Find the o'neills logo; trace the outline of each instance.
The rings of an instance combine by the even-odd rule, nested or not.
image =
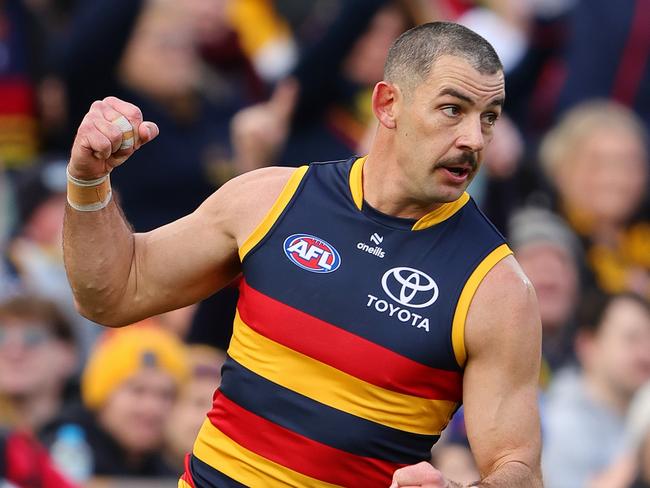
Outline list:
[[[368,253],[376,256],[380,258],[384,258],[385,257],[385,253],[382,247],[376,246],[371,246],[365,243],[361,242],[360,241],[357,245],[357,249],[364,251]]]

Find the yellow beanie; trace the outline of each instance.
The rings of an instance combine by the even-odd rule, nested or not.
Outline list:
[[[101,338],[90,356],[82,375],[81,384],[81,392],[84,403],[90,409],[101,407],[114,390],[142,367],[156,367],[167,371],[174,379],[179,387],[189,374],[188,363],[184,346],[173,334],[150,323],[145,322],[127,327],[108,331]]]

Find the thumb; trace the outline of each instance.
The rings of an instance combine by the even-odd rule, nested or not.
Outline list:
[[[158,136],[159,132],[159,128],[155,123],[147,121],[140,124],[139,129],[139,137],[140,145],[142,145],[149,142]]]
[[[399,469],[394,472],[392,483],[396,486],[429,486],[433,487],[438,486],[444,486],[444,479],[441,473],[430,464],[424,461],[414,465],[408,466]]]
[[[269,100],[268,105],[278,117],[284,120],[290,119],[296,106],[299,97],[300,87],[298,81],[293,78],[287,78],[278,83]]]

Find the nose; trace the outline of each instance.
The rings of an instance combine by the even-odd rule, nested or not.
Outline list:
[[[485,140],[480,117],[476,118],[472,117],[467,117],[459,127],[459,132],[456,141],[456,145],[460,150],[476,153],[482,151],[485,146]]]

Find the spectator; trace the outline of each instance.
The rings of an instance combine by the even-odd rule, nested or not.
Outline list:
[[[623,447],[625,416],[630,402],[638,388],[650,379],[650,302],[636,295],[624,294],[584,301],[584,311],[576,341],[576,349],[581,368],[579,371],[567,370],[557,375],[549,390],[543,415],[544,435],[543,470],[547,488],[571,488],[582,487],[610,466]]]
[[[13,487],[20,488],[74,488],[73,484],[64,478],[53,466],[46,450],[29,434],[18,431],[8,431],[0,430],[0,487],[9,488]],[[12,484],[8,486],[7,482]]]
[[[188,346],[188,354],[191,372],[189,380],[184,384],[180,391],[179,397],[172,410],[166,423],[166,458],[171,465],[177,468],[178,472],[182,472],[185,456],[192,451],[194,441],[206,416],[212,405],[212,396],[221,383],[221,368],[226,358],[225,352],[215,348],[203,345]]]
[[[269,102],[246,108],[235,116],[232,123],[232,142],[236,160],[244,169],[253,169],[277,161],[287,165],[301,164],[317,152],[323,160],[345,158],[355,153],[365,137],[372,115],[367,109],[367,101],[372,93],[372,85],[382,78],[387,49],[394,40],[411,23],[408,13],[396,3],[383,0],[365,0],[357,2],[344,2],[335,20],[331,23],[322,39],[307,48],[293,72],[291,79],[279,84]]]
[[[70,98],[71,119],[76,126],[92,101],[112,94],[138,105],[147,116],[156,120],[160,129],[158,143],[139,150],[134,164],[113,175],[113,185],[120,193],[122,206],[127,217],[137,231],[147,231],[190,213],[222,183],[232,176],[228,129],[230,117],[241,104],[240,87],[211,79],[210,98],[203,92],[204,71],[198,55],[193,2],[129,0],[97,0],[81,4],[61,62],[68,90],[76,95]]]
[[[650,381],[639,390],[632,401],[629,409],[626,422],[627,434],[626,438],[627,442],[626,449],[616,463],[608,470],[596,479],[588,488],[650,488]]]
[[[573,337],[575,316],[579,302],[580,277],[579,273],[580,253],[580,242],[562,219],[548,210],[540,208],[524,208],[515,213],[511,219],[508,233],[511,246],[523,269],[535,288],[538,300],[543,330],[542,350],[545,363],[554,372],[573,357]]]
[[[71,326],[53,304],[31,296],[18,296],[0,303],[0,397],[4,397],[8,408],[12,410],[15,424],[36,431],[56,416],[64,403],[64,387],[72,375],[77,360]]]
[[[70,408],[44,430],[43,438],[48,446],[55,442],[58,429],[65,424],[78,424],[84,431],[85,437],[93,453],[95,475],[149,477],[172,476],[179,474],[163,461],[161,453],[163,442],[164,425],[173,406],[178,389],[188,375],[185,351],[176,337],[151,322],[115,330],[107,331],[98,343],[83,372],[81,388],[83,407]]]
[[[572,109],[546,137],[540,149],[540,158],[551,181],[557,189],[559,210],[582,239],[588,266],[595,276],[596,285],[608,293],[631,291],[650,298],[650,222],[637,218],[648,186],[648,160],[645,131],[637,116],[622,106],[606,101],[593,101]]]

